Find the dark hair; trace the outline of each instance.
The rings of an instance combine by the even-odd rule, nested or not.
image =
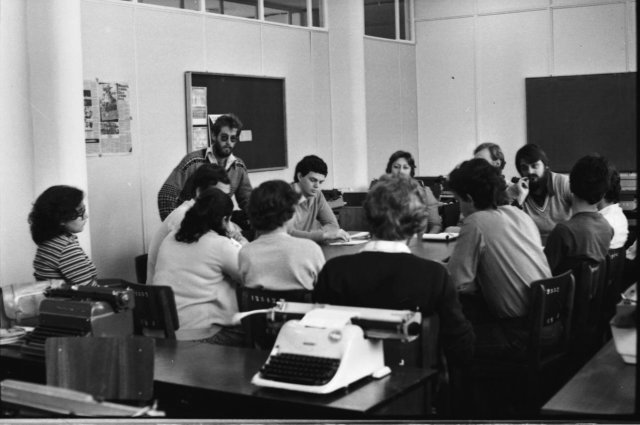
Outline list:
[[[612,164],[610,165],[609,170],[610,177],[609,182],[609,190],[605,193],[604,198],[607,202],[612,204],[619,203],[620,199],[621,187],[621,181],[619,173]]]
[[[592,205],[601,200],[609,189],[609,183],[610,179],[609,170],[609,166],[607,160],[598,154],[592,154],[580,158],[574,165],[570,173],[570,189],[573,194],[583,200]]]
[[[387,164],[385,172],[389,175],[391,173],[393,164],[397,159],[402,158],[406,159],[407,163],[411,168],[410,176],[413,177],[415,176],[415,171],[416,165],[411,153],[404,151],[399,150],[393,153],[390,157]]]
[[[224,168],[217,164],[204,164],[197,168],[195,172],[188,177],[180,194],[179,199],[184,200],[195,198],[196,194],[196,189],[200,189],[201,193],[210,186],[214,186],[219,183],[230,184],[230,181]]]
[[[271,180],[263,183],[251,192],[248,207],[248,212],[250,223],[255,230],[262,231],[271,231],[281,226],[293,216],[296,204],[300,196],[293,189],[291,185],[281,180]]]
[[[426,228],[427,222],[426,197],[425,193],[417,181],[402,175],[383,175],[373,186],[365,198],[364,207],[365,214],[370,227],[371,234],[380,240],[403,240]]]
[[[515,165],[519,173],[520,171],[520,164],[522,160],[527,164],[532,164],[538,161],[542,161],[545,166],[549,166],[548,158],[546,154],[538,145],[534,144],[527,144],[519,149],[516,154],[515,161]]]
[[[83,191],[74,187],[63,185],[56,185],[48,188],[37,198],[28,217],[32,239],[36,244],[40,244],[53,238],[65,232],[64,223],[73,220],[78,217],[78,213],[77,209],[82,202],[84,196]]]
[[[459,196],[466,199],[470,196],[476,209],[483,210],[492,208],[496,209],[499,203],[500,195],[505,189],[506,184],[500,174],[500,170],[485,160],[480,158],[474,158],[463,162],[450,173],[449,178],[449,188]]]
[[[506,164],[506,161],[503,153],[499,145],[492,143],[486,142],[488,143],[483,143],[477,146],[474,151],[474,155],[483,150],[486,149],[489,151],[492,160],[496,161],[496,160],[500,161],[499,170],[503,170]]]
[[[210,119],[209,122],[211,134],[215,137],[217,137],[223,127],[227,127],[231,129],[236,129],[238,130],[237,134],[239,138],[243,128],[243,125],[239,118],[234,114],[226,114],[218,117],[212,124]]]
[[[230,216],[233,210],[233,203],[228,195],[216,187],[210,187],[203,192],[192,207],[187,211],[178,231],[175,236],[176,240],[181,242],[190,243],[197,242],[201,236],[212,230],[221,235],[225,236],[226,232],[222,225],[222,221],[224,217]]]
[[[313,155],[308,155],[303,158],[298,163],[295,168],[294,175],[294,182],[299,182],[298,175],[299,172],[302,176],[306,176],[308,173],[313,172],[326,176],[328,175],[328,170],[327,165],[322,159],[317,156]]]

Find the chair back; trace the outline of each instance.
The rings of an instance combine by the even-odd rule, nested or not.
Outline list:
[[[342,198],[346,206],[351,207],[361,207],[363,204],[368,193],[369,192],[342,192]]]
[[[312,302],[312,291],[304,289],[297,290],[277,291],[267,290],[260,288],[248,288],[243,286],[239,286],[236,291],[239,309],[240,312],[269,308],[275,306],[277,302],[282,300],[294,302],[303,302],[308,303]],[[242,319],[242,326],[248,339],[248,342],[252,347],[263,350],[269,350],[272,348],[279,331],[283,323],[287,320],[286,315],[281,321],[277,322],[268,321],[265,314],[257,314]]]
[[[47,385],[89,393],[99,400],[151,400],[153,396],[154,362],[155,342],[151,337],[48,337],[45,342],[45,350]]]
[[[570,270],[560,275],[531,282],[531,298],[530,315],[531,325],[529,353],[535,370],[539,370],[543,357],[555,356],[568,353],[571,334],[575,284],[572,272]]]
[[[454,201],[444,204],[439,207],[439,212],[442,218],[442,223],[443,229],[452,226],[457,226],[460,220],[460,205],[457,201]]]
[[[145,335],[170,339],[175,339],[175,332],[179,327],[179,322],[174,294],[172,288],[168,286],[162,286],[138,284],[127,282],[122,282],[123,287],[133,289],[135,300],[135,305],[133,314],[134,320],[134,333],[138,335]]]
[[[145,254],[139,255],[134,258],[135,263],[135,267],[136,277],[138,283],[146,283],[147,277],[147,268],[148,254]]]
[[[345,206],[340,209],[338,216],[339,227],[347,231],[368,231],[369,227],[364,210],[362,206],[353,207]]]
[[[599,263],[594,263],[586,260],[580,262],[574,271],[576,286],[574,300],[574,308],[573,323],[577,332],[585,331],[597,321],[600,316],[603,296],[603,290],[606,277],[606,259]]]

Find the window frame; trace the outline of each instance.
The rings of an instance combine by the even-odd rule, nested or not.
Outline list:
[[[370,35],[366,34],[366,21],[365,24],[365,32],[364,37],[375,40],[391,41],[415,45],[415,13],[414,0],[403,0],[409,3],[409,12],[410,16],[408,20],[409,21],[410,37],[407,39],[400,38],[400,0],[394,0],[394,26],[395,38],[389,38]],[[364,11],[365,5],[363,0],[362,7],[363,5],[363,17],[365,16]]]

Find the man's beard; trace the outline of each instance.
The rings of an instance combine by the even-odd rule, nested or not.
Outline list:
[[[529,186],[530,190],[534,190],[535,191],[539,189],[541,187],[546,186],[547,179],[548,177],[548,173],[546,169],[544,173],[541,178],[534,174],[527,176],[529,180]]]
[[[220,157],[226,158],[227,157],[231,154],[232,150],[230,148],[227,153],[226,151],[222,149],[221,145],[217,142],[214,142],[214,146],[213,146],[215,154]]]

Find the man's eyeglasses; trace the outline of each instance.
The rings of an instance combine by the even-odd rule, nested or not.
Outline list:
[[[234,141],[234,143],[238,141],[238,137],[234,135],[232,136],[227,135],[229,134],[223,133],[218,136],[221,141],[223,142],[227,142],[229,139],[230,138],[233,143]]]

